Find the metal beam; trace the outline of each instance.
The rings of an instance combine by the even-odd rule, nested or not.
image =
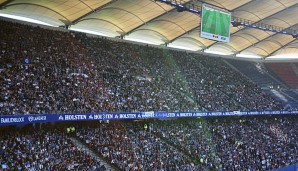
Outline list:
[[[173,8],[168,11],[166,11],[159,15],[147,21],[142,24],[141,24],[130,30],[121,36],[125,36],[130,34],[138,29],[151,22],[169,13],[177,9],[175,8]],[[185,5],[190,2],[187,2],[182,5]]]
[[[247,5],[253,2],[254,1],[256,0],[252,0],[250,1],[249,1],[237,7],[230,11],[233,12],[234,12],[234,11],[239,9],[246,5]]]
[[[55,10],[45,6],[37,4],[31,3],[17,3],[15,4],[10,4],[2,7],[4,7],[4,8],[12,6],[21,5],[29,5],[41,7],[49,10],[59,15],[65,19],[66,19],[66,20],[68,23],[63,23],[67,25],[69,23],[70,23],[70,20],[60,13]]]
[[[270,38],[277,35],[279,33],[274,33],[270,35],[271,36],[265,37],[265,38],[261,40],[257,39],[258,40],[259,40],[257,43],[250,45],[247,47],[237,52],[237,54],[241,53],[246,50],[253,46],[254,46],[264,41],[265,41]],[[289,29],[293,27],[296,27],[298,24],[297,22],[296,24],[295,24],[283,29],[282,31]]]
[[[168,43],[172,43],[173,42],[179,38],[180,38],[185,35],[201,27],[199,26],[197,26],[193,28],[177,36],[169,41]],[[205,45],[204,44],[204,46],[205,46]]]
[[[167,40],[167,43],[169,41],[167,37],[161,33],[155,30],[151,29],[139,29],[136,31],[143,31],[141,30],[147,31],[151,31],[156,33],[163,37],[163,38]]]
[[[298,5],[298,2],[293,5],[287,8],[285,8],[268,16],[264,18],[253,23],[252,22],[252,26],[253,24],[257,24],[265,20],[270,18],[275,15],[279,14],[285,11],[290,9],[291,8],[296,7],[294,6]],[[245,28],[237,30],[237,31],[231,34],[232,37],[233,35],[248,28],[251,28],[249,27],[245,27]],[[256,29],[258,29],[257,27]]]
[[[236,35],[234,36],[242,38],[246,40],[252,44],[255,44],[252,42],[247,38],[241,35]]]
[[[156,0],[149,0],[154,3],[164,10],[166,13],[167,10],[158,3],[157,4]]]
[[[119,29],[123,32],[125,32],[123,29],[116,24],[110,21],[104,19],[96,18],[85,18],[87,19],[83,19],[77,22],[77,23],[88,20],[96,20],[103,21],[109,23],[113,25]]]
[[[231,48],[235,53],[237,51],[234,47],[229,44],[224,43],[220,43],[218,44],[229,48]],[[204,48],[203,51],[205,50]]]
[[[205,4],[216,7],[217,8],[225,9],[225,10],[229,11],[231,11],[225,8],[227,7],[224,7],[221,3],[214,1],[213,2],[219,5],[216,5],[203,1],[198,0],[203,4],[204,3]]]
[[[6,0],[8,1],[4,1],[4,2],[0,4],[0,10],[5,6],[13,1],[14,0]]]
[[[294,38],[293,40],[280,47],[267,55],[266,58],[274,54],[278,51],[286,47],[295,41],[296,41],[297,38]]]
[[[270,42],[275,44],[281,47],[282,46],[284,45],[279,42],[275,40],[265,40],[262,42]]]
[[[157,22],[168,22],[173,24],[177,26],[183,30],[185,33],[186,31],[183,27],[176,23],[172,21],[164,19],[157,19],[159,20],[155,20],[150,23]]]
[[[279,1],[281,0],[275,0],[283,6],[285,7],[287,6],[283,3]]]
[[[182,37],[179,39],[188,39],[192,40],[196,42],[204,47],[206,46],[200,41],[192,37]]]
[[[270,18],[271,19],[278,20],[283,22],[289,26],[290,26],[292,25],[283,19],[281,19],[274,17]]]
[[[267,53],[268,56],[269,52],[263,48],[261,47],[256,47],[254,48],[260,49]]]
[[[286,49],[296,49],[297,51],[298,47],[291,46],[293,47],[286,47]]]
[[[260,41],[260,39],[253,35],[249,33],[244,33],[241,35],[247,35],[254,38],[255,39],[259,41]]]
[[[236,54],[239,54],[248,49],[251,47],[255,46],[255,45],[260,43],[266,40],[267,39],[271,38],[272,37],[278,33],[274,33],[276,34],[273,34],[261,40],[259,40],[259,41],[244,48],[238,51]]]
[[[251,12],[247,10],[241,9],[243,10],[236,10],[239,11],[243,11],[248,13],[254,16],[259,19],[259,21],[263,19],[261,18],[257,15],[252,12]]]
[[[174,7],[173,9],[161,14],[162,15],[159,15],[153,18],[142,24],[141,24],[125,33],[123,36],[129,35],[130,34],[140,28],[146,25],[150,22],[153,21],[162,16],[169,13],[171,11],[175,9]]]
[[[125,9],[120,8],[116,7],[108,7],[106,8],[101,9],[101,11],[106,10],[117,10],[124,11],[134,16],[144,23],[146,22],[137,15],[133,13],[132,12]]]
[[[87,4],[82,0],[79,0],[79,1],[89,8],[92,12],[94,10]]]
[[[98,7],[83,15],[75,19],[70,23],[72,24],[76,24],[77,22],[85,17],[86,17],[91,14],[98,11],[107,6],[117,1],[118,0],[110,0],[112,1],[105,3],[107,4],[103,4],[103,5]]]

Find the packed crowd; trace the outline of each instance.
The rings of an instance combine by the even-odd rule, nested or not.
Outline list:
[[[185,120],[173,120],[169,121],[165,121],[157,123],[152,123],[150,127],[154,127],[153,132],[160,137],[163,137],[170,144],[180,149],[190,156],[192,156],[204,166],[210,169],[216,170],[220,170],[219,165],[220,159],[215,154],[214,144],[211,139],[211,135],[208,128],[206,128],[206,124],[202,123],[192,120],[193,121]]]
[[[262,89],[253,83],[241,74],[237,72],[224,63],[221,58],[216,59],[212,58],[208,58],[203,56],[193,56],[193,54],[173,52],[173,55],[179,66],[181,71],[182,71],[189,82],[194,95],[195,95],[198,102],[208,110],[222,110],[220,111],[229,110],[237,110],[242,109],[255,110],[276,109],[280,109],[283,105],[275,100],[269,95],[263,92]]]
[[[77,34],[77,38],[86,46],[90,55],[98,66],[98,70],[103,74],[104,85],[107,89],[109,96],[109,100],[113,105],[116,110],[123,111],[182,111],[197,110],[201,109],[194,101],[186,96],[187,91],[184,89],[185,83],[182,76],[179,75],[179,69],[177,68],[169,55],[168,51],[149,47],[107,40],[105,39],[91,38],[81,34]]]
[[[298,140],[297,121],[297,116],[291,116],[293,117],[267,118],[254,119],[232,120],[225,120],[209,124],[209,128],[214,131],[214,135],[212,141],[216,144],[216,148],[222,161],[222,167],[228,170],[240,170],[244,169],[253,170],[273,170],[278,168],[298,163],[298,148],[297,144]]]
[[[203,170],[203,167],[196,162],[191,160],[190,156],[185,155],[184,153],[162,141],[161,138],[155,135],[148,130],[143,129],[143,123],[126,122],[122,123],[114,123],[97,125],[94,127],[80,129],[77,133],[78,138],[87,144],[89,148],[93,149],[110,162],[122,170],[131,171],[129,170],[138,171],[148,170],[157,171],[162,170],[166,171],[179,170]]]
[[[72,34],[59,31],[48,30],[37,27],[33,27],[11,23],[1,22],[0,58],[1,68],[0,81],[2,86],[0,88],[0,114],[29,114],[52,113],[89,112],[93,107],[95,111],[102,107],[90,104],[93,100],[99,96],[103,98],[101,87],[101,78],[97,76],[97,71],[86,55],[86,52],[74,38]]]
[[[283,109],[283,105],[237,72],[227,66],[221,59],[213,58],[212,59],[196,54],[113,41],[109,39],[89,37],[84,34],[64,31],[58,31],[1,21],[0,33],[1,37],[0,44],[0,84],[0,115],[59,113],[86,113],[108,111],[192,111],[245,110]]]
[[[37,129],[29,128],[18,130],[18,128],[14,130],[8,130],[4,132],[1,132],[0,139],[0,171],[10,171],[14,170],[25,171],[36,171],[40,170],[55,171],[67,170],[80,171],[105,171],[106,169],[104,165],[101,165],[101,163],[78,147],[73,144],[73,143],[67,135],[61,131],[52,127],[51,128]]]
[[[106,169],[99,161],[74,144],[70,137],[80,140],[86,147],[93,151],[120,170],[135,171],[149,170],[156,171],[184,170],[189,171],[201,170],[206,171],[234,171],[243,170],[254,171],[259,170],[268,171],[298,163],[298,143],[297,115],[265,117],[261,116],[233,117],[220,117],[189,119],[155,120],[137,121],[128,121],[92,122],[76,123],[76,133],[68,134],[66,130],[61,126],[45,124],[40,127],[27,126],[22,128],[2,127],[0,131],[0,170],[6,171],[11,170],[87,170],[102,171]]]
[[[298,163],[298,141],[297,116],[279,117],[259,117],[224,118],[195,119],[154,121],[150,122],[114,122],[107,124],[102,124],[86,128],[85,126],[77,132],[77,136],[91,148],[122,170],[185,170],[189,171],[200,170],[211,170],[230,171],[243,170],[254,171],[259,170],[268,171]],[[144,127],[145,123],[149,127]]]
[[[153,129],[155,134],[158,134],[175,146],[182,149],[191,156],[194,156],[201,161],[200,163],[216,170],[223,170],[227,171],[236,170],[247,170],[251,171],[260,170],[271,170],[295,164],[298,162],[298,148],[297,144],[298,140],[297,121],[297,116],[290,116],[286,117],[264,117],[230,118],[214,118],[206,120],[201,119],[188,121],[175,120],[169,121],[165,121],[158,123],[154,123]]]

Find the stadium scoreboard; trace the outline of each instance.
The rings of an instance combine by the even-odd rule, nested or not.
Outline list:
[[[201,17],[201,37],[213,40],[224,42],[229,42],[230,40],[230,29],[231,17],[231,13],[222,9],[217,8],[206,4],[202,4]]]

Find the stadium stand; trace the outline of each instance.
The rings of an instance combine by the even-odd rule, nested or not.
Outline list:
[[[90,148],[95,149],[105,158],[115,165],[121,170],[141,170],[145,169],[152,170],[163,170],[161,169],[170,170],[202,170],[191,161],[189,156],[185,155],[177,149],[168,145],[153,134],[143,129],[141,124],[129,123],[118,123],[104,124],[97,128],[83,129],[79,130],[77,134],[82,141],[86,142]]]
[[[70,141],[70,137],[80,140],[89,148],[93,150],[112,165],[121,170],[219,170],[223,171],[238,170],[272,170],[292,165],[298,162],[298,150],[297,146],[298,136],[296,121],[298,117],[294,115],[280,116],[270,117],[261,116],[237,117],[218,117],[191,119],[156,120],[138,121],[131,121],[89,122],[76,123],[76,134],[68,134],[64,130],[66,124],[45,124],[40,128],[29,126],[14,129],[10,127],[1,129],[0,152],[1,166],[5,171],[14,169],[25,170],[38,170],[42,169],[59,170],[105,170],[104,166],[87,154],[83,152]]]
[[[202,111],[249,110],[284,110],[286,105],[275,99],[246,77],[229,66],[220,58],[211,58],[198,54],[113,41],[105,38],[92,37],[79,33],[58,31],[1,21],[0,34],[4,36],[0,40],[0,74],[0,115],[83,113],[130,111]],[[76,123],[76,135],[65,134],[57,125],[41,125],[41,129],[30,127],[13,127],[1,128],[0,151],[1,170],[101,170],[106,170],[104,166],[90,155],[82,151],[69,140],[75,137],[120,170],[221,170],[225,171],[236,170],[270,170],[297,163],[297,116],[275,117],[224,117],[220,118],[150,121],[135,122],[131,121],[112,121],[108,123]],[[145,124],[149,125],[147,129],[143,128]]]
[[[296,65],[294,64],[296,63],[268,63],[268,65],[274,73],[290,87],[293,88],[297,88],[298,86],[298,79],[297,74],[298,74]]]
[[[286,87],[286,85],[283,85],[283,83],[277,79],[273,76],[272,76],[270,71],[268,71],[265,64],[257,62],[244,61],[231,59],[223,59],[226,61],[234,67],[240,72],[246,76],[250,79],[255,83],[261,87],[268,87],[272,86],[276,88],[277,87],[281,87],[279,88]]]
[[[298,100],[297,102],[298,97],[297,90],[293,89],[283,89],[278,91],[283,94],[286,99],[287,99],[286,104],[290,106],[294,109],[295,107],[297,110],[298,106]]]
[[[1,32],[4,36],[1,40],[1,59],[2,63],[1,76],[2,85],[1,90],[1,114],[34,114],[57,113],[80,113],[108,111],[194,111],[202,110],[215,111],[250,109],[248,110],[282,109],[283,105],[264,92],[256,85],[240,74],[235,72],[220,59],[214,58],[210,59],[201,55],[118,42],[102,38],[92,38],[85,35],[51,30],[1,21]],[[14,40],[16,34],[19,40]],[[31,61],[24,64],[24,60]]]
[[[209,120],[187,121],[176,120],[172,121],[163,121],[159,124],[154,123],[153,128],[157,134],[161,134],[165,138],[187,151],[190,156],[196,156],[196,158],[203,159],[203,163],[216,170],[272,170],[283,166],[292,163],[292,164],[297,162],[297,149],[293,146],[296,146],[297,133],[295,129],[295,118],[262,118],[242,118],[238,119],[232,118],[217,118]]]
[[[114,123],[98,125],[87,129],[81,129],[78,136],[93,148],[98,150],[101,154],[107,157],[112,163],[116,163],[122,169],[126,167],[137,167],[152,168],[149,170],[205,170],[271,170],[297,163],[298,152],[297,145],[298,135],[295,122],[297,118],[296,116],[283,117],[278,116],[269,118],[265,117],[219,118],[205,119],[166,120],[162,121],[146,122],[125,122],[120,124]],[[146,130],[142,125],[147,124],[149,128]],[[135,161],[142,163],[142,166],[136,164]],[[158,164],[153,160],[160,161]],[[179,161],[172,161],[173,158]],[[170,155],[166,157],[163,155]]]
[[[64,132],[52,126],[46,126],[42,129],[35,129],[29,126],[21,129],[17,128],[13,129],[13,128],[6,129],[1,131],[0,150],[0,162],[1,166],[0,170],[4,171],[17,170],[26,170],[30,171],[45,170],[77,170],[92,171],[90,170],[104,171],[106,170],[104,166],[99,163],[96,159],[82,151],[82,150],[73,144],[68,135]]]
[[[298,108],[298,104],[295,89],[290,88],[282,79],[284,77],[278,77],[275,72],[271,69],[270,68],[271,65],[280,65],[277,63],[269,63],[267,64],[255,62],[245,61],[230,59],[224,59],[224,61],[238,72],[245,75],[245,76],[263,89],[263,91],[275,97],[286,104],[287,104],[288,108],[294,109]]]

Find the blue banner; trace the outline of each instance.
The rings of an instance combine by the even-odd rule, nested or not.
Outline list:
[[[285,168],[280,168],[273,171],[298,171],[298,162],[297,164],[284,167]]]
[[[147,112],[136,112],[128,113],[130,112],[112,113],[101,113],[79,114],[44,114],[22,115],[6,115],[0,116],[0,126],[15,125],[29,124],[33,123],[54,122],[80,121],[103,120],[115,120],[138,119],[162,119],[181,118],[200,117],[223,116],[239,116],[262,115],[267,115],[290,114],[297,114],[298,111],[274,111],[267,110],[263,111],[233,111],[211,112],[155,112],[151,111]]]

